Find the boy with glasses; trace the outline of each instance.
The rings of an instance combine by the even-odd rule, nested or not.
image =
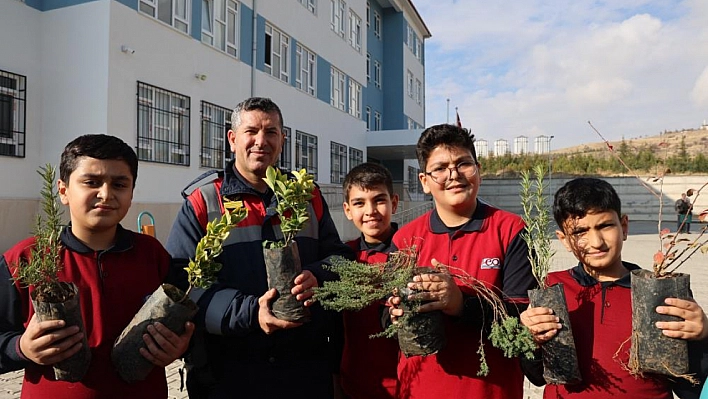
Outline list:
[[[520,217],[493,207],[478,200],[477,195],[481,180],[473,136],[466,130],[453,125],[443,124],[428,128],[422,134],[417,144],[417,155],[422,172],[419,177],[425,193],[433,195],[435,209],[405,225],[393,236],[393,245],[399,249],[415,245],[418,258],[417,265],[438,268],[448,268],[452,274],[467,273],[489,287],[502,291],[512,314],[517,314],[528,305],[527,290],[536,286],[528,258],[528,248],[521,236],[525,224]],[[521,399],[523,395],[523,376],[517,359],[505,358],[500,350],[492,347],[486,336],[491,312],[472,290],[446,273],[417,275],[408,287],[420,291],[410,297],[427,302],[418,307],[420,312],[443,311],[447,345],[437,353],[424,357],[398,358],[399,398],[452,398],[465,397]],[[486,377],[478,377],[480,358],[477,352],[481,341],[484,343],[485,355],[490,371]],[[394,296],[391,300],[391,317],[394,321],[403,315],[400,297]]]

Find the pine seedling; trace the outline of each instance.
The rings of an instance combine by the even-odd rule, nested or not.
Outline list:
[[[531,179],[531,174],[528,170],[521,172],[521,190],[520,194],[523,211],[523,219],[526,225],[522,237],[528,246],[529,252],[528,258],[530,262],[533,274],[541,289],[546,289],[546,278],[550,270],[552,257],[555,253],[551,245],[551,234],[550,227],[551,219],[549,209],[544,192],[548,186],[544,182],[545,168],[541,165],[536,165],[532,171],[536,179]]]
[[[37,215],[33,233],[36,241],[31,251],[30,259],[24,259],[19,262],[15,279],[25,286],[34,286],[38,300],[58,303],[66,300],[68,294],[59,283],[58,274],[62,267],[60,256],[62,245],[60,239],[60,235],[62,227],[61,218],[63,213],[57,200],[58,195],[55,183],[56,170],[51,164],[47,164],[36,171],[42,177],[42,184],[40,204],[42,212]]]

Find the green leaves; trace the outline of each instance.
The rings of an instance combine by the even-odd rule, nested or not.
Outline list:
[[[15,278],[25,285],[34,285],[38,290],[49,291],[56,289],[60,290],[56,295],[61,296],[63,292],[60,287],[57,275],[62,266],[60,256],[61,249],[60,234],[62,228],[61,217],[63,213],[57,200],[58,194],[55,183],[56,170],[51,164],[47,164],[36,171],[42,177],[42,188],[40,192],[40,206],[43,212],[37,215],[35,224],[34,233],[36,244],[31,250],[30,259],[22,259],[17,266],[17,273]]]
[[[307,210],[308,202],[312,197],[314,189],[314,176],[310,174],[304,169],[292,172],[295,179],[289,179],[287,175],[282,173],[280,169],[269,166],[266,172],[266,177],[263,179],[276,196],[277,202],[276,211],[280,217],[281,225],[280,225],[284,238],[283,242],[264,242],[264,247],[280,247],[287,246],[302,229],[309,218]]]
[[[543,165],[535,165],[533,172],[535,179],[531,179],[531,174],[528,170],[521,172],[521,187],[520,196],[524,214],[522,216],[527,228],[521,235],[529,249],[529,260],[531,264],[533,274],[542,289],[546,287],[545,280],[551,266],[551,260],[555,253],[551,245],[551,231],[550,227],[551,219],[549,209],[544,192],[548,186],[544,184],[544,177],[545,169]]]
[[[225,212],[219,220],[214,220],[208,223],[206,227],[206,233],[197,244],[194,257],[185,269],[188,274],[188,280],[190,287],[186,295],[187,296],[193,287],[206,289],[212,285],[216,278],[216,274],[221,270],[222,265],[214,260],[223,252],[223,244],[229,235],[231,229],[243,220],[247,215],[247,210],[243,205],[243,201],[230,201],[224,197],[224,204]]]

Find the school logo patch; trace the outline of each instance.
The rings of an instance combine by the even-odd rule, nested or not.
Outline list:
[[[498,258],[483,258],[481,262],[481,269],[500,269],[501,265],[501,260]]]

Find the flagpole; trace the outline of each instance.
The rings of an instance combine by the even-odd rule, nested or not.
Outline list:
[[[449,110],[450,100],[451,99],[447,98],[447,104],[446,119],[446,123],[449,124]]]

